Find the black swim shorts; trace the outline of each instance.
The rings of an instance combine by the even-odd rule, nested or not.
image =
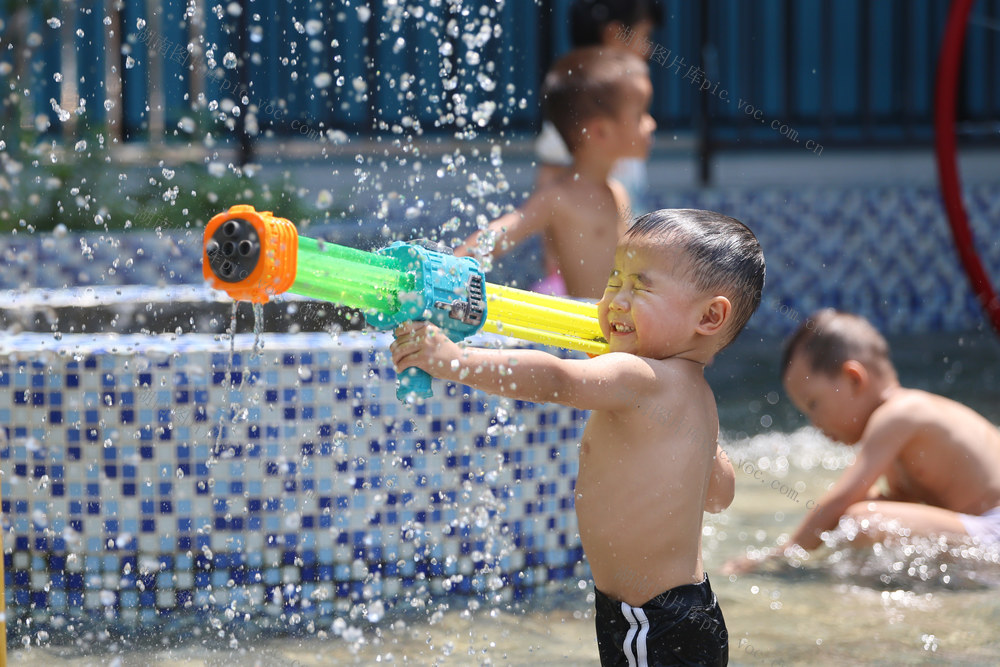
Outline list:
[[[596,589],[596,618],[598,645],[602,666],[649,667],[656,665],[728,665],[728,634],[722,613],[706,575],[702,583],[678,586],[657,596],[640,607],[634,607],[623,602],[612,599]]]

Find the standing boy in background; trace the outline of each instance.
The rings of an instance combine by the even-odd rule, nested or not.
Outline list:
[[[569,9],[569,25],[570,39],[574,48],[598,46],[627,49],[646,61],[652,49],[651,37],[654,29],[662,23],[662,11],[657,0],[575,0]],[[573,162],[573,157],[555,126],[548,118],[543,118],[542,128],[535,144],[538,163],[535,187],[540,189],[567,173]],[[629,197],[633,217],[647,211],[646,192],[647,187],[646,156],[642,158],[625,157],[617,161],[612,169],[611,177],[622,185]],[[534,291],[559,295],[570,295],[556,263],[557,249],[543,245],[546,278],[532,287]]]
[[[541,234],[570,296],[597,299],[603,292],[605,275],[611,266],[615,245],[626,227],[631,204],[623,186],[609,177],[613,165],[623,157],[646,157],[656,124],[648,112],[652,92],[647,63],[627,50],[595,47],[573,51],[558,61],[546,77],[543,88],[545,111],[560,132],[573,156],[573,163],[565,173],[535,191],[519,208],[491,222],[486,229],[475,232],[456,248],[456,256],[470,255],[481,258],[504,253],[533,234]]]
[[[639,218],[618,242],[611,271],[597,312],[611,352],[589,359],[564,359],[539,350],[463,348],[427,322],[411,322],[397,329],[391,355],[398,371],[414,366],[440,377],[506,397],[536,402],[554,402],[591,412],[582,438],[575,501],[580,537],[594,579],[599,652],[604,665],[688,664],[723,665],[729,660],[726,625],[703,568],[701,548],[703,512],[720,512],[733,501],[734,471],[718,445],[719,427],[715,398],[703,375],[706,364],[737,336],[760,302],[765,272],[763,253],[753,233],[740,222],[717,213],[689,210],[660,210]]]
[[[852,542],[858,546],[908,537],[946,537],[961,541],[978,540],[981,544],[1000,546],[1000,430],[968,407],[941,396],[901,386],[890,358],[887,341],[861,316],[826,309],[810,317],[787,342],[782,363],[784,387],[795,405],[828,437],[856,448],[856,459],[809,513],[781,552],[811,551],[822,545],[822,533],[836,528],[841,518],[852,519],[858,531]],[[725,569],[733,574],[751,571],[759,562],[745,558],[726,563]]]

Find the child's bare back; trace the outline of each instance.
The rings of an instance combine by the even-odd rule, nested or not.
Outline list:
[[[868,426],[874,431],[893,430],[898,435],[891,439],[871,439],[864,446],[872,451],[864,456],[892,457],[884,472],[886,487],[882,499],[926,504],[965,514],[979,515],[1000,505],[1000,431],[986,419],[968,407],[950,399],[920,390],[899,388],[873,413]]]
[[[566,286],[567,293],[576,296],[597,299],[603,294],[606,281],[606,267],[611,266],[618,238],[624,233],[630,208],[627,194],[619,183],[610,179],[599,181],[573,174],[566,174],[558,178],[536,194],[536,202],[541,210],[537,211],[547,255],[552,258]]]
[[[703,577],[701,553],[702,514],[706,504],[706,495],[714,492],[709,483],[717,454],[718,422],[714,397],[704,377],[702,365],[677,358],[659,361],[646,360],[658,380],[657,390],[642,396],[620,396],[633,405],[616,411],[593,411],[582,439],[575,502],[582,545],[589,561],[596,588],[611,597],[638,607],[662,592],[684,584],[698,583]]]
[[[593,179],[568,174],[556,179],[532,195],[520,208],[493,221],[485,232],[475,234],[454,251],[459,255],[482,255],[483,234],[487,234],[486,249],[502,253],[534,234],[541,234],[547,256],[553,258],[565,285],[567,294],[579,297],[597,299],[603,294],[606,281],[606,270],[612,263],[617,241],[626,228],[629,205],[627,195],[621,185],[610,179]]]

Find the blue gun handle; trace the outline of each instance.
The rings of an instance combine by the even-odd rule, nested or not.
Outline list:
[[[431,383],[432,379],[431,375],[421,369],[414,367],[409,367],[398,374],[398,380],[396,394],[398,400],[405,401],[408,396],[412,394],[419,398],[430,398],[433,394]]]

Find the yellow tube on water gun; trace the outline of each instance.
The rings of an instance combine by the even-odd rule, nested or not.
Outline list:
[[[472,257],[455,257],[447,247],[424,241],[394,243],[374,253],[299,236],[292,222],[246,205],[238,205],[210,219],[204,234],[203,274],[213,287],[226,291],[233,299],[262,303],[285,291],[363,310],[368,323],[378,329],[391,329],[409,320],[430,320],[456,341],[481,330],[595,355],[609,351],[599,324],[596,305],[487,283],[482,269]],[[405,371],[398,394],[430,395],[430,378],[416,368]]]
[[[608,351],[608,345],[601,332],[597,314],[596,304],[588,303],[487,283],[486,290],[489,316],[483,326],[483,330],[542,344],[594,354],[601,354]]]

